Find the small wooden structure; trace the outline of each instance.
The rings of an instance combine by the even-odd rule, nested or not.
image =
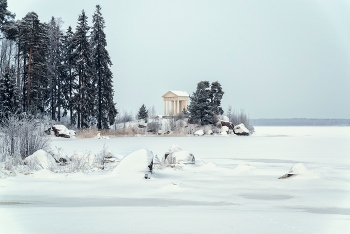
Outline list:
[[[164,100],[164,116],[176,115],[180,114],[183,110],[185,108],[186,110],[189,102],[189,95],[187,92],[181,91],[168,91],[167,93],[162,96]]]

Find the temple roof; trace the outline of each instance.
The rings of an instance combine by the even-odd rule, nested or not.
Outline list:
[[[189,94],[187,92],[183,91],[171,91],[173,90],[169,91],[161,97],[169,96],[170,93],[171,95],[171,93],[175,95],[175,96],[182,97],[189,97]]]

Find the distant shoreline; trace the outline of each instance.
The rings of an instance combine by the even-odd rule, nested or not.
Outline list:
[[[250,124],[253,126],[350,126],[350,119],[328,119],[298,118],[290,118],[282,119],[277,118],[273,119],[250,119]]]

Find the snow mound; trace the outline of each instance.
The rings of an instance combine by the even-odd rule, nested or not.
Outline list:
[[[163,160],[165,164],[194,164],[195,162],[195,158],[193,154],[188,151],[185,151],[180,148],[177,144],[173,144],[170,148],[166,153]]]
[[[307,166],[302,163],[297,163],[292,167],[288,173],[278,178],[281,179],[285,179],[291,177],[297,176],[308,177],[318,177],[320,176],[316,173],[309,170]]]
[[[31,167],[36,170],[45,169],[56,168],[57,166],[55,159],[48,153],[41,149],[35,152],[31,155],[25,158],[24,160],[25,164]]]
[[[122,174],[127,174],[140,173],[147,174],[152,171],[153,164],[153,160],[154,156],[152,152],[146,149],[140,149],[130,154],[123,158],[113,171],[113,173]]]
[[[234,133],[237,135],[248,135],[250,134],[248,129],[247,129],[243,123],[240,124],[235,126],[234,127]]]
[[[203,136],[204,135],[204,131],[201,129],[199,130],[198,130],[193,134],[196,136]]]
[[[244,172],[256,169],[256,167],[251,166],[248,164],[240,164],[233,170],[240,172]]]

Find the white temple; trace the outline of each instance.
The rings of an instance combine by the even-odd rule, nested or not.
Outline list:
[[[189,95],[187,92],[181,91],[168,91],[167,93],[162,96],[164,100],[164,114],[165,116],[176,115],[180,114],[183,110],[184,108],[187,109],[187,106],[189,102]]]

